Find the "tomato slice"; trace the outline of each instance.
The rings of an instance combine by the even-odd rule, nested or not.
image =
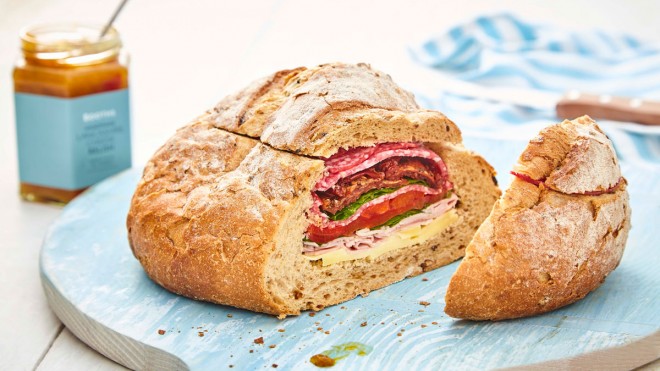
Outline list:
[[[420,191],[411,190],[411,191],[403,193],[391,199],[371,205],[362,211],[359,217],[350,223],[343,225],[336,223],[331,223],[325,226],[310,225],[307,231],[307,238],[312,241],[321,244],[328,242],[336,238],[349,235],[360,229],[367,228],[371,228],[383,224],[395,216],[414,209],[421,209],[428,204],[436,202],[443,198],[443,194],[430,195]]]

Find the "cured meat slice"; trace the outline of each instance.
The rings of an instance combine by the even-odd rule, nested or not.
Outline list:
[[[453,187],[449,180],[446,165],[436,153],[418,143],[385,143],[372,147],[363,147],[340,151],[335,155],[327,159],[325,173],[313,190],[314,204],[307,214],[311,222],[306,233],[306,239],[314,243],[323,244],[338,238],[352,235],[358,230],[372,228],[387,222],[394,217],[415,210],[420,211],[429,205],[442,200]]]
[[[448,179],[446,166],[440,157],[434,152],[426,148],[422,144],[416,143],[385,143],[372,147],[360,147],[348,150],[342,150],[325,161],[326,170],[324,175],[315,186],[314,191],[324,191],[335,185],[339,180],[371,167],[384,160],[390,157],[413,157],[430,159],[438,172],[446,182],[445,186],[451,189],[451,184]]]

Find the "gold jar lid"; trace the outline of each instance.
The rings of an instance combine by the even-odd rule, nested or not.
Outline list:
[[[76,67],[101,63],[116,59],[120,52],[122,44],[118,33],[114,28],[110,28],[103,37],[100,37],[102,30],[102,26],[96,26],[71,23],[63,23],[61,24],[51,24],[35,26],[24,29],[21,33],[22,52],[26,60],[43,65],[65,67]]]

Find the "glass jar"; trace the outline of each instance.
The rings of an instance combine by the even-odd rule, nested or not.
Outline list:
[[[22,56],[17,60],[13,73],[15,94],[17,143],[19,163],[20,194],[24,199],[32,201],[66,203],[91,185],[105,178],[131,166],[130,123],[127,57],[122,51],[122,45],[118,32],[112,28],[101,38],[101,27],[72,24],[54,24],[28,28],[21,33]]]

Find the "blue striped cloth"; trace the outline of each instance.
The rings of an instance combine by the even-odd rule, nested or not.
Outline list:
[[[438,69],[454,78],[492,87],[502,86],[526,88],[559,93],[574,89],[589,92],[660,100],[660,46],[645,43],[632,36],[596,30],[579,32],[572,32],[545,25],[529,24],[509,14],[480,17],[471,22],[451,28],[448,32],[410,47],[411,55],[415,61],[428,67]],[[498,103],[487,102],[454,95],[440,91],[433,95],[421,95],[412,88],[423,106],[441,111],[458,123],[466,134],[530,138],[541,128],[557,120],[554,111],[539,110]],[[599,121],[613,142],[621,160],[660,170],[660,130],[643,133],[619,129],[615,123]]]

